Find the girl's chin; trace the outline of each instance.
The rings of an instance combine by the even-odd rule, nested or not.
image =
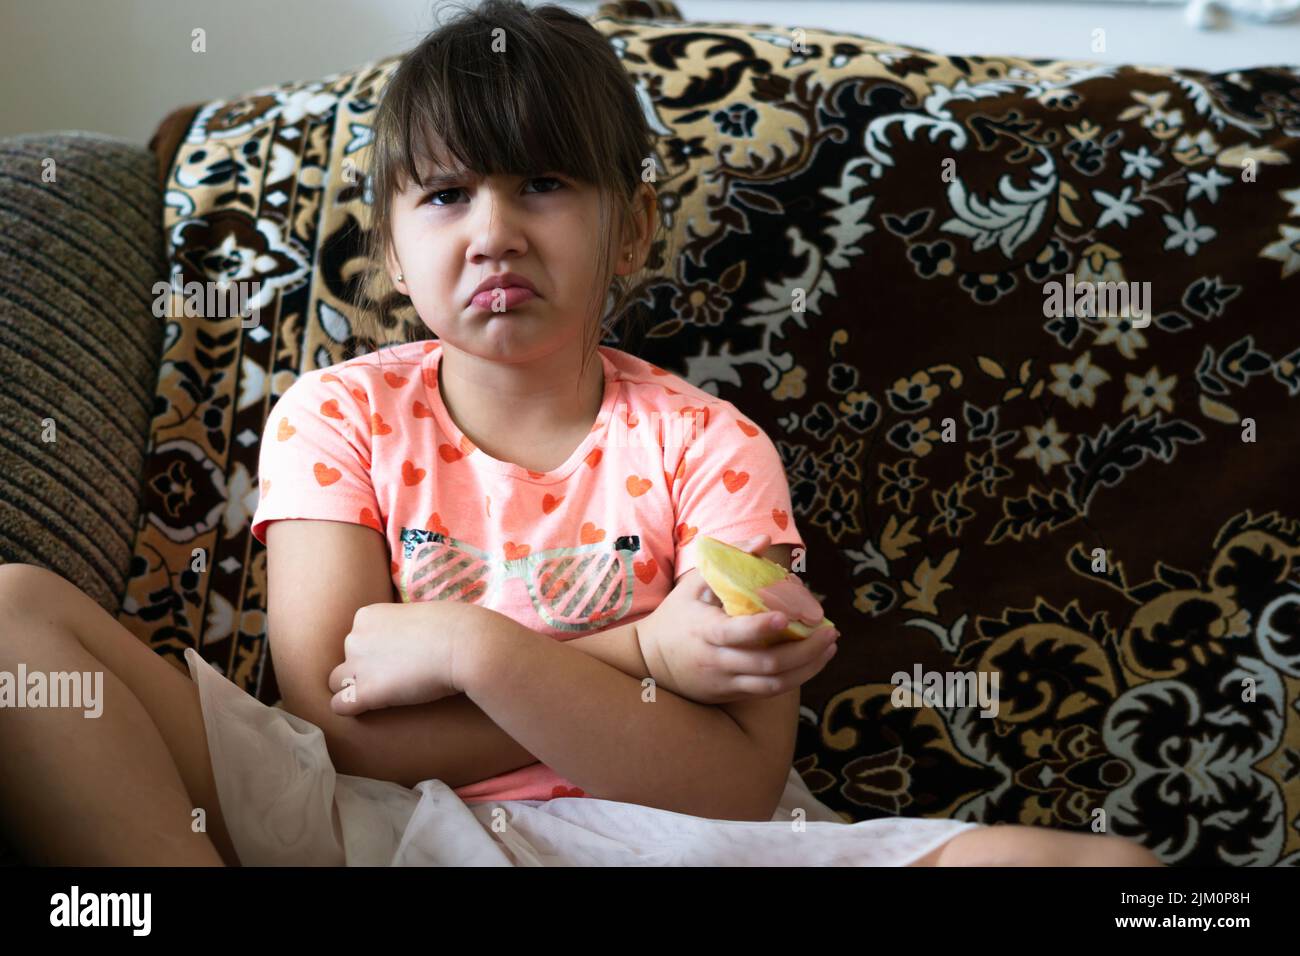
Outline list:
[[[458,334],[444,338],[440,336],[446,344],[459,351],[482,359],[515,363],[554,360],[580,349],[583,338],[583,329],[562,330],[543,322],[523,322],[517,317],[510,319],[494,316],[495,321],[473,322],[459,328]]]

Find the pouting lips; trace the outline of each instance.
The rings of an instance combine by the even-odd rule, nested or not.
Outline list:
[[[528,289],[520,286],[508,286],[482,291],[473,296],[471,304],[480,309],[487,311],[510,311],[522,304],[536,298],[535,293]]]
[[[498,287],[504,288],[514,286],[530,290],[536,295],[537,289],[528,278],[520,274],[507,271],[488,276],[476,287],[470,298],[471,300],[480,293],[488,291]]]

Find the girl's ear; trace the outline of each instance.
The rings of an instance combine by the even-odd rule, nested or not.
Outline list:
[[[390,247],[387,253],[386,262],[386,267],[389,278],[398,291],[404,295],[408,294],[405,281],[399,282],[396,277],[403,274],[399,263],[396,258],[394,250]]]
[[[633,221],[630,225],[632,233],[627,240],[633,244],[633,264],[644,257],[648,251],[650,242],[657,226],[657,203],[655,191],[648,183],[641,182],[632,206]],[[620,265],[630,267],[626,260],[626,251],[624,261]]]

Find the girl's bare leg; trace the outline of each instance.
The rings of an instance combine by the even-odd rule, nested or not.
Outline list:
[[[914,862],[909,866],[1091,866],[1136,867],[1165,866],[1156,855],[1135,841],[1120,836],[1083,834],[1047,828],[1016,825],[996,825],[965,831]]]
[[[32,671],[101,672],[103,676],[100,717],[88,718],[83,707],[0,708],[0,819],[11,842],[28,862],[49,865],[240,865],[220,812],[196,683],[134,636],[84,592],[54,572],[30,565],[0,564],[0,669],[16,675],[21,661]],[[195,808],[205,810],[207,833],[192,830]]]

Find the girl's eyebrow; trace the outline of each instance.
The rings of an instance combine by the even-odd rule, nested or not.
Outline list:
[[[458,185],[468,180],[478,180],[478,175],[467,170],[463,169],[448,170],[442,167],[435,167],[430,171],[421,170],[421,177],[424,184],[422,188],[427,192],[431,192]],[[531,178],[533,174],[516,174],[516,178]]]
[[[441,167],[437,167],[427,172],[421,169],[421,178],[423,182],[423,189],[430,191],[437,189],[442,189],[462,181],[471,174],[464,170],[447,170]]]

